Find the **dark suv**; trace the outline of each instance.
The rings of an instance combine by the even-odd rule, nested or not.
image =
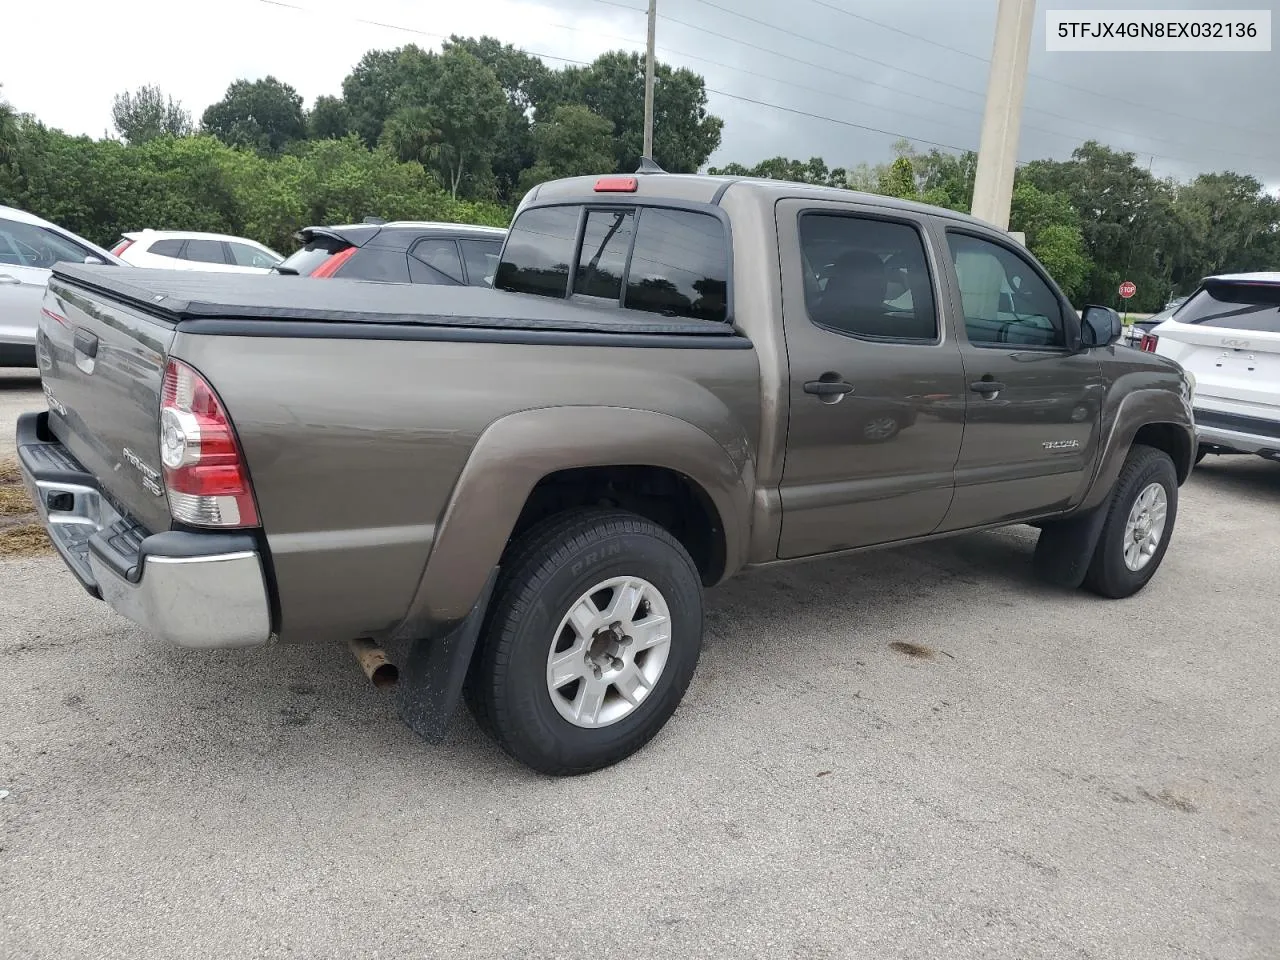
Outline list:
[[[486,286],[491,284],[505,237],[505,229],[471,225],[422,222],[368,222],[360,224],[306,227],[295,236],[304,245],[275,268],[278,273],[327,278],[373,280],[386,282]]]

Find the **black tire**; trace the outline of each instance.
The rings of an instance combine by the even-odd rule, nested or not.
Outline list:
[[[512,546],[505,560],[464,690],[466,701],[481,727],[511,756],[541,773],[560,776],[583,774],[615,764],[640,749],[659,732],[677,708],[693,675],[699,657],[703,630],[702,586],[696,566],[683,546],[661,527],[634,514],[619,510],[587,509],[561,514],[534,527]],[[591,728],[576,726],[558,712],[547,684],[547,663],[558,625],[574,603],[595,585],[617,576],[635,576],[645,579],[661,593],[671,616],[671,636],[667,661],[651,690],[628,715],[608,725]]]
[[[1174,532],[1178,502],[1178,488],[1176,471],[1170,456],[1161,450],[1143,445],[1134,445],[1129,452],[1116,482],[1105,523],[1083,584],[1094,593],[1108,598],[1119,599],[1134,595],[1148,583],[1160,566]],[[1163,487],[1167,503],[1167,513],[1164,531],[1154,553],[1141,569],[1134,571],[1127,566],[1124,557],[1124,535],[1130,512],[1137,498],[1151,483],[1159,483]]]

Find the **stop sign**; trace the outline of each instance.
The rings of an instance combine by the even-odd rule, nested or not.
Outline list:
[[[1119,288],[1119,294],[1121,298],[1126,299],[1132,298],[1136,293],[1136,285],[1130,281],[1124,281]]]

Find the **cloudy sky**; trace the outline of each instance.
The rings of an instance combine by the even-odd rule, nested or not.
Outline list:
[[[339,92],[342,78],[366,50],[410,43],[436,48],[447,34],[492,35],[545,57],[550,65],[589,60],[607,49],[644,49],[646,0],[217,0],[130,0],[126,4],[87,0],[23,4],[21,23],[8,36],[0,63],[2,94],[16,107],[70,132],[100,136],[109,129],[112,94],[146,83],[158,84],[198,116],[235,78],[274,75],[296,87],[310,105],[319,94]],[[711,109],[726,120],[723,142],[712,161],[753,163],[771,156],[822,157],[834,167],[884,160],[898,135],[955,148],[977,148],[997,0],[659,0],[658,49],[661,60],[697,70],[707,79]],[[1044,11],[1115,6],[1103,0],[1038,0],[1019,158],[1064,157],[1089,137],[1138,154],[1158,174],[1187,178],[1200,171],[1234,169],[1280,186],[1280,53],[1156,54],[1082,54],[1045,52]],[[1247,4],[1225,0],[1160,0],[1159,9],[1271,8],[1276,0]]]

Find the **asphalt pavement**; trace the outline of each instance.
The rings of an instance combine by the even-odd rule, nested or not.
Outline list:
[[[685,703],[662,734],[631,761],[583,779],[553,780],[531,774],[493,749],[464,713],[441,747],[416,740],[341,647],[196,654],[168,649],[84,594],[54,556],[0,562],[0,955],[30,960],[80,958],[756,957],[975,958],[1275,958],[1280,951],[1280,701],[1275,548],[1280,539],[1280,465],[1210,457],[1183,490],[1176,536],[1160,573],[1140,596],[1117,603],[1039,586],[1029,574],[1034,531],[1024,528],[745,576],[711,593],[705,653]],[[0,443],[10,443],[15,412],[42,403],[38,390],[0,375]]]

